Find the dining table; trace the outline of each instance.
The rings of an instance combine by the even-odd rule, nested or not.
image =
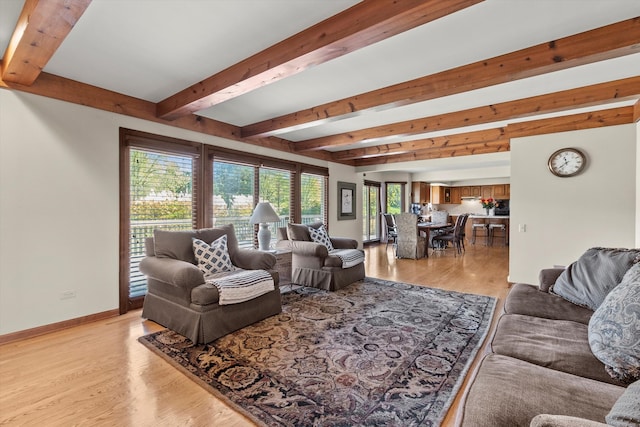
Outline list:
[[[441,223],[425,222],[421,222],[417,224],[419,233],[423,233],[426,238],[426,242],[425,255],[428,259],[429,253],[429,246],[430,234],[432,230],[436,230],[453,227],[451,223]]]

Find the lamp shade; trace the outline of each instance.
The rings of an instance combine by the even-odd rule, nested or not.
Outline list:
[[[255,224],[265,223],[272,222],[279,222],[280,218],[273,208],[269,202],[259,202],[256,206],[250,219],[250,223]]]

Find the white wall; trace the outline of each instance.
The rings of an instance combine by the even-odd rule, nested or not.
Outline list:
[[[282,157],[282,152],[254,146],[38,96],[0,89],[0,335],[116,309],[118,305],[119,219],[119,128],[122,127],[267,155],[273,157]],[[361,240],[361,217],[356,221],[336,221],[336,180],[356,182],[354,168],[294,155],[286,155],[291,159],[330,168],[330,226],[333,234],[341,233]],[[75,291],[75,298],[61,299],[61,293]]]
[[[587,249],[594,246],[615,247],[634,247],[637,233],[637,152],[637,124],[609,127],[521,138],[511,139],[511,199],[510,212],[511,220],[509,281],[537,284],[538,270],[558,264],[567,265],[578,258]],[[570,178],[559,178],[549,173],[547,165],[548,157],[556,150],[564,147],[574,147],[584,151],[588,159],[587,167],[580,175]],[[526,232],[519,232],[519,225],[526,225]]]
[[[636,192],[636,228],[635,243],[635,247],[640,248],[640,121],[636,125],[636,174],[635,178]]]
[[[363,208],[362,194],[363,190],[363,180],[356,175],[353,167],[340,164],[331,163],[329,166],[329,201],[328,205],[329,211],[329,219],[330,235],[337,237],[349,237],[355,239],[359,242],[359,247],[362,247],[363,233],[362,228],[363,220],[362,216]],[[338,181],[356,184],[356,220],[338,220]]]

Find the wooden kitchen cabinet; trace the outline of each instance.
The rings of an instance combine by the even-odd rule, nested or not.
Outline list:
[[[475,197],[479,198],[510,199],[510,184],[496,184],[498,185],[476,186],[471,186],[451,187],[452,191],[451,196],[451,204],[461,203],[461,199]]]
[[[499,185],[493,185],[492,188],[493,196],[491,196],[495,199],[509,199],[510,197],[510,184],[501,184]]]
[[[431,203],[436,204],[461,204],[461,187],[432,186],[431,189]]]
[[[430,202],[430,185],[425,182],[412,182],[412,192],[411,190],[412,198],[412,203],[418,203],[425,204]]]
[[[450,190],[451,190],[451,194],[450,203],[453,204],[461,204],[462,202],[461,197],[461,187],[451,187]]]
[[[492,198],[493,196],[493,186],[482,186],[481,189],[481,196],[483,199]]]
[[[493,198],[498,199],[503,199],[506,193],[505,192],[505,186],[504,184],[500,184],[498,185],[493,185],[492,188],[492,192]]]
[[[434,204],[443,204],[447,203],[445,200],[445,187],[441,186],[432,186],[431,189],[431,203]]]

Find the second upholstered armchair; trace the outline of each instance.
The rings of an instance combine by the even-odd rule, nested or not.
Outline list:
[[[292,282],[299,285],[334,291],[342,288],[365,277],[364,258],[364,251],[358,249],[358,241],[349,238],[329,237],[322,223],[306,224],[289,224],[278,229],[277,249],[290,249],[292,253]]]

